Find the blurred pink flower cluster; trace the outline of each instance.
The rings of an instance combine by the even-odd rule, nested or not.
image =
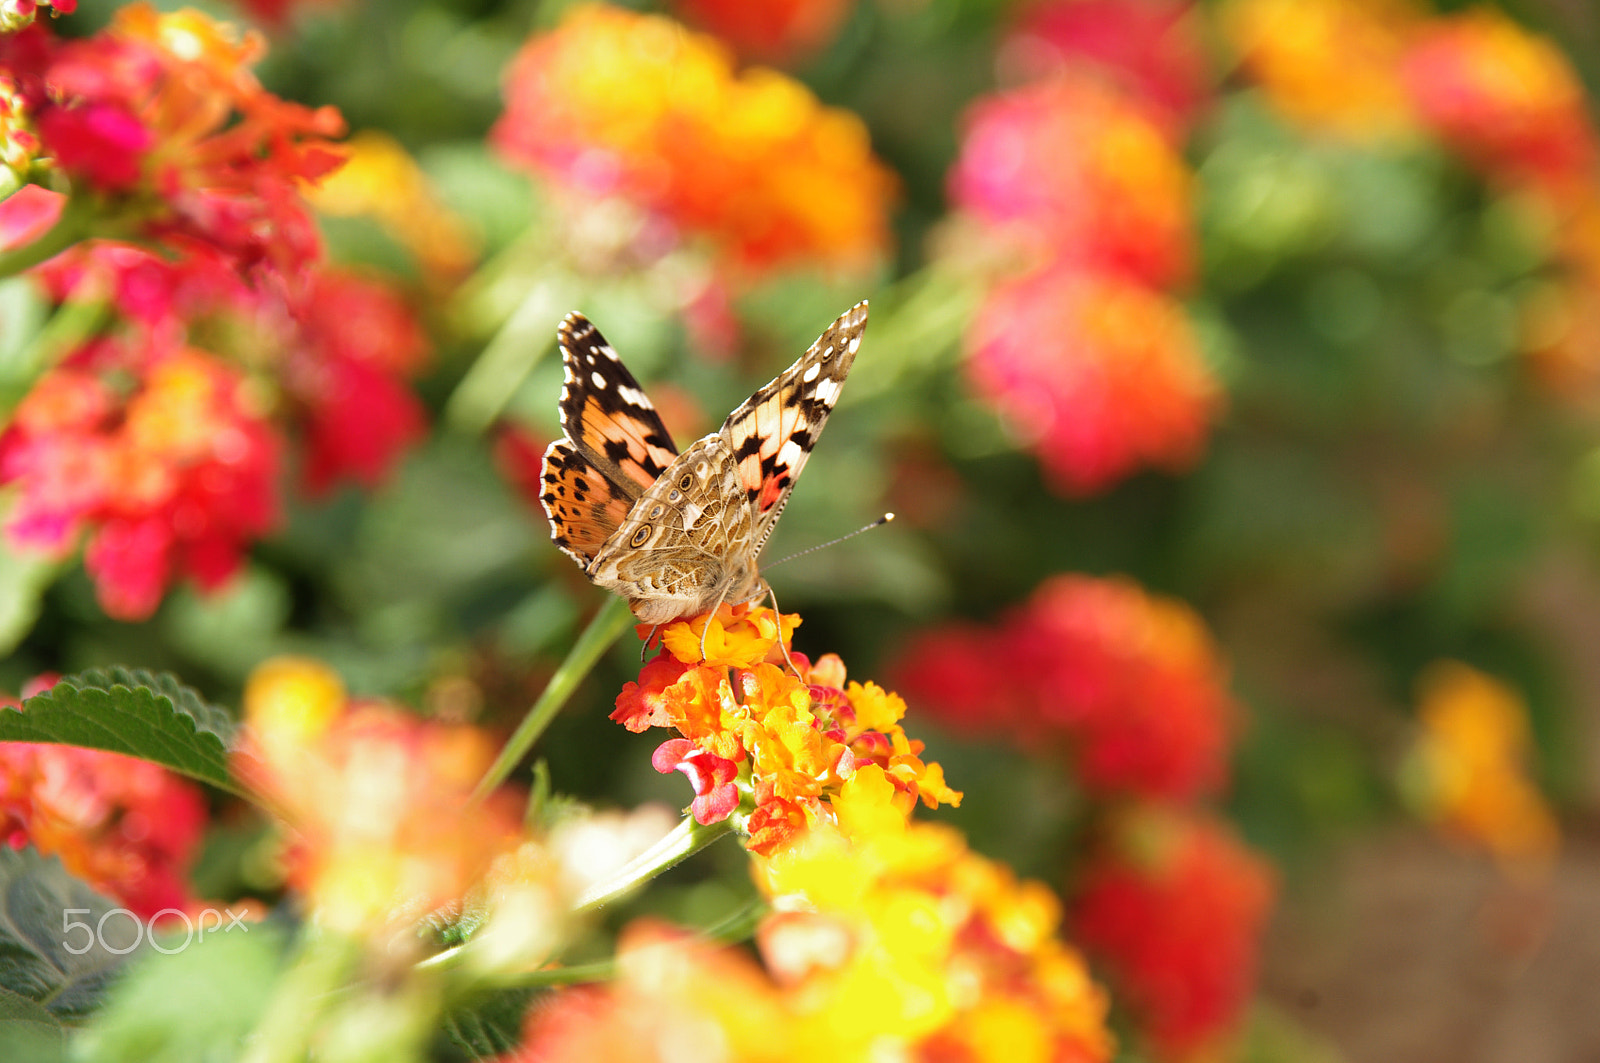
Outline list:
[[[1096,492],[1148,465],[1180,471],[1197,459],[1222,398],[1175,295],[1193,274],[1195,256],[1190,175],[1177,147],[1208,95],[1206,75],[1188,4],[1155,0],[1113,4],[1095,0],[1059,0],[1026,8],[1001,51],[1003,75],[1028,79],[1018,86],[977,101],[966,114],[960,154],[948,177],[950,198],[977,234],[978,259],[998,264],[967,337],[969,379],[1017,440],[1037,454],[1053,487],[1072,494]]]

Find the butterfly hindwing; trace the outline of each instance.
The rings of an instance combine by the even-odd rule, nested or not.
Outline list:
[[[552,538],[556,545],[586,567],[627,516],[632,505],[631,499],[604,476],[567,440],[550,444],[543,458],[541,502],[552,527]]]
[[[720,432],[727,441],[738,464],[742,486],[755,521],[754,553],[760,554],[839,395],[861,343],[868,316],[868,304],[864,300],[840,316],[797,361],[730,414]]]
[[[563,358],[564,384],[560,401],[561,421],[567,437],[587,460],[630,498],[638,498],[677,457],[677,450],[655,408],[603,335],[581,313],[569,313],[557,331]]]

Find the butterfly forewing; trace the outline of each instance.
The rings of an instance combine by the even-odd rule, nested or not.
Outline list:
[[[760,554],[840,393],[860,345],[867,321],[868,305],[864,300],[839,317],[795,363],[749,398],[729,415],[721,430],[739,464],[741,484],[754,513],[755,529],[754,552]]]
[[[651,403],[597,330],[582,315],[569,314],[559,331],[566,378],[559,407],[567,438],[551,445],[545,456],[542,498],[556,544],[576,559],[595,583],[625,596],[638,619],[656,624],[752,599],[763,586],[755,563],[836,401],[860,344],[867,317],[865,301],[838,318],[798,361],[736,409],[717,432],[700,439],[679,456]]]
[[[677,449],[654,407],[602,334],[581,314],[570,312],[557,330],[563,358],[564,384],[560,402],[561,422],[567,436],[591,464],[603,472],[632,499],[645,492],[677,457]]]

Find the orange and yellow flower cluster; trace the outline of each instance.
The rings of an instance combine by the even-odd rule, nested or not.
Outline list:
[[[997,268],[967,336],[968,375],[976,391],[994,407],[1011,435],[1038,455],[1056,488],[1074,494],[1099,491],[1146,465],[1183,470],[1199,456],[1221,397],[1183,310],[1170,293],[1188,281],[1195,264],[1191,176],[1175,145],[1200,90],[1191,82],[1178,87],[1149,69],[1146,51],[1103,47],[1110,34],[1090,33],[1079,4],[1055,3],[1030,8],[1008,53],[1022,56],[1033,82],[977,101],[966,114],[959,158],[948,175],[950,197]],[[1199,49],[1183,35],[1180,9],[1150,9],[1140,27],[1160,30],[1163,49],[1189,58],[1166,71],[1199,71]]]
[[[319,661],[280,657],[258,668],[249,681],[243,702],[247,729],[234,759],[234,771],[282,820],[295,838],[288,857],[288,879],[320,921],[346,934],[374,934],[390,928],[408,935],[413,924],[436,908],[459,900],[521,839],[517,796],[506,790],[474,805],[469,796],[495,754],[488,736],[470,727],[429,722],[385,704],[349,699],[338,676]]]
[[[151,919],[166,910],[189,913],[198,906],[188,883],[188,873],[197,855],[207,819],[206,802],[198,786],[153,763],[105,751],[43,743],[0,742],[0,842],[17,850],[29,844],[45,855],[58,857],[65,869],[123,905],[141,919]],[[35,681],[22,693],[25,698],[49,688],[55,680]],[[19,699],[0,696],[0,712],[21,711]]]
[[[529,1014],[523,1047],[506,1061],[670,1061],[682,1044],[716,1043],[725,1058],[747,1060],[957,1059],[991,1063],[1093,1063],[1111,1058],[1112,1042],[1105,1025],[1107,1003],[1078,955],[1058,940],[1059,904],[1044,886],[1015,880],[1007,869],[972,853],[956,830],[912,821],[888,772],[871,764],[843,783],[833,803],[838,821],[818,824],[757,864],[757,881],[775,909],[756,932],[764,970],[736,952],[713,950],[683,934],[641,924],[626,932],[618,951],[619,979],[604,990],[569,992]]]
[[[696,784],[695,817],[706,823],[731,815],[745,796],[747,846],[756,854],[755,879],[772,908],[755,935],[765,970],[735,952],[717,951],[664,928],[637,924],[622,937],[614,986],[568,992],[529,1013],[523,1047],[505,1060],[669,1060],[686,1044],[716,1043],[727,1059],[886,1059],[1094,1063],[1111,1057],[1106,999],[1079,956],[1058,938],[1061,906],[1049,890],[971,852],[957,830],[912,819],[918,798],[931,806],[960,800],[899,726],[905,703],[871,683],[848,682],[840,659],[828,654],[815,665],[795,654],[803,680],[779,667],[777,643],[798,621],[761,608],[724,607],[715,614],[664,628],[665,651],[619,696],[616,718],[634,730],[671,725],[683,736],[659,747],[656,767],[683,769]]]
[[[659,772],[683,771],[695,786],[694,814],[701,823],[720,822],[747,800],[752,803],[742,825],[751,851],[767,855],[790,843],[807,828],[834,818],[832,802],[842,785],[868,764],[883,769],[908,811],[920,799],[927,807],[959,803],[961,795],[946,785],[940,765],[920,760],[923,743],[908,738],[899,723],[907,708],[903,700],[873,683],[846,682],[844,664],[829,654],[813,665],[802,655],[794,656],[804,680],[782,667],[778,639],[786,640],[799,619],[759,607],[725,606],[694,624],[681,620],[662,629],[664,649],[618,697],[612,718],[637,733],[654,726],[673,727],[681,737],[659,746],[653,761]],[[705,627],[705,659],[701,657],[701,627]]]
[[[855,115],[823,106],[804,86],[781,73],[756,67],[737,73],[724,46],[659,16],[646,16],[597,3],[572,7],[558,28],[530,40],[512,65],[506,84],[507,107],[491,138],[508,160],[588,200],[621,197],[655,218],[652,240],[671,246],[688,237],[705,238],[735,277],[782,264],[854,268],[872,263],[888,245],[887,209],[895,190],[895,180],[873,155],[866,127]]]

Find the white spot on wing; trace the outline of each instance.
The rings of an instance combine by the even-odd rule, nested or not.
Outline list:
[[[788,439],[778,451],[777,460],[779,468],[792,468],[803,456],[802,447],[793,439]]]
[[[606,386],[606,379],[600,372],[596,371],[591,374],[591,383],[597,389],[604,389]]]
[[[704,511],[704,507],[692,502],[688,502],[683,506],[681,511],[684,516],[683,530],[686,532],[691,531]]]
[[[842,389],[841,382],[831,379],[819,381],[816,387],[816,395],[819,400],[830,405],[836,401]]]
[[[619,388],[618,394],[625,401],[636,406],[644,408],[653,408],[648,398],[641,390],[624,385]]]
[[[853,354],[857,352],[862,340],[862,336],[858,335],[851,338],[848,344],[849,352]]]
[[[808,384],[816,380],[820,373],[821,367],[820,363],[814,363],[807,368],[802,376],[802,380]]]

